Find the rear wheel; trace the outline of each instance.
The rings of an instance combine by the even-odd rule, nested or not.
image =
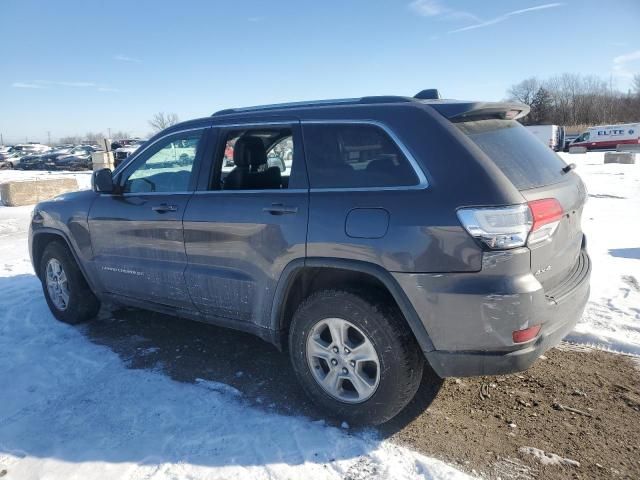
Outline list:
[[[378,424],[386,422],[398,413],[411,401],[421,382],[424,359],[413,336],[396,308],[363,295],[337,290],[324,290],[315,293],[301,304],[294,315],[290,331],[289,341],[290,353],[294,370],[305,391],[320,408],[339,419],[354,424]]]
[[[57,240],[46,245],[40,264],[40,276],[46,301],[53,315],[60,321],[71,324],[77,324],[95,317],[99,311],[100,303],[89,287],[68,248]]]

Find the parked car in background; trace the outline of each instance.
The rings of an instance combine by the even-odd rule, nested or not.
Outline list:
[[[6,153],[12,157],[6,161],[7,168],[14,168],[18,169],[22,168],[22,158],[28,155],[36,155],[50,150],[50,147],[46,145],[34,143],[28,143],[24,144],[18,144],[11,147],[9,149]]]
[[[247,331],[288,351],[296,378],[312,400],[329,414],[353,424],[382,423],[397,415],[412,399],[421,384],[437,390],[440,377],[494,375],[524,370],[572,330],[587,304],[591,266],[580,221],[587,193],[581,178],[561,159],[515,121],[530,109],[522,104],[438,100],[431,90],[412,98],[389,96],[232,109],[170,127],[155,136],[113,172],[104,168],[93,173],[93,190],[71,193],[35,206],[30,226],[29,251],[50,310],[61,322],[78,323],[96,316],[102,302],[148,309]],[[233,169],[223,165],[224,150],[233,139]],[[282,171],[288,152],[285,141],[291,146],[291,166]],[[279,167],[269,167],[269,158],[278,158]]]
[[[55,166],[54,161],[57,157],[68,154],[73,147],[56,148],[44,153],[27,155],[23,157],[20,165],[20,169],[27,170],[51,169]]]
[[[123,145],[113,151],[114,163],[116,167],[124,160],[129,156],[137,151],[140,146],[144,144],[144,140],[138,139],[127,140],[119,141],[119,143]]]
[[[524,127],[529,131],[544,144],[546,145],[554,151],[563,151],[565,134],[564,127],[556,125],[529,125]]]
[[[11,169],[15,168],[15,166],[19,164],[21,155],[20,153],[8,149],[1,153],[0,154],[0,169]]]
[[[53,169],[60,170],[75,170],[92,169],[92,153],[99,150],[95,146],[85,145],[72,148],[68,153],[57,156],[47,164],[52,165]]]
[[[565,138],[563,151],[568,153],[570,145],[575,139],[579,137],[579,134],[565,134]]]
[[[615,150],[618,145],[636,145],[640,144],[640,123],[632,123],[628,124],[610,125],[592,127],[580,134],[568,147],[584,147],[588,150]]]

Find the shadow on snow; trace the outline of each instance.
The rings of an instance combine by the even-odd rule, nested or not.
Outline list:
[[[321,463],[363,455],[376,446],[379,439],[392,435],[421,413],[435,398],[439,386],[425,381],[413,403],[392,422],[376,430],[349,431],[325,427],[322,416],[307,399],[296,381],[287,354],[251,335],[196,322],[144,311],[124,309],[101,312],[98,319],[76,328],[56,322],[48,310],[38,281],[32,274],[0,278],[0,306],[6,300],[10,308],[0,309],[0,347],[5,351],[0,356],[6,367],[0,374],[2,389],[9,393],[16,408],[6,410],[0,401],[0,461],[5,454],[53,458],[74,462],[92,461],[148,463],[183,462],[201,465],[245,465]],[[340,418],[326,422],[334,426],[340,424]]]

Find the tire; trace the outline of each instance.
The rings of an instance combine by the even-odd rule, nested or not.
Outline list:
[[[59,321],[70,324],[78,324],[93,318],[97,315],[100,307],[100,302],[91,290],[67,246],[58,241],[53,241],[46,246],[40,262],[40,276],[46,301],[52,313]],[[60,281],[53,281],[52,289],[49,289],[48,273],[53,273],[53,278],[57,276]],[[60,292],[66,292],[66,302],[62,294],[62,302],[55,292],[56,282]],[[62,276],[57,269],[57,265],[60,266],[66,280],[61,280]],[[47,272],[50,265],[52,272]]]
[[[7,169],[14,169],[14,166],[12,162],[7,162]]]
[[[376,425],[384,423],[397,415],[412,399],[420,386],[425,359],[416,341],[397,308],[385,302],[373,299],[372,295],[336,290],[322,290],[313,294],[301,303],[294,314],[289,334],[289,350],[294,371],[305,392],[320,409],[339,420],[344,420],[353,425]],[[378,361],[354,362],[349,356],[363,357],[362,351],[375,352]],[[347,340],[341,343],[334,341],[331,328],[345,327]],[[321,386],[321,381],[334,385],[334,369],[338,370],[337,390]],[[344,355],[334,350],[336,344],[345,346]],[[324,348],[328,350],[331,357],[327,361]],[[365,346],[369,341],[374,350]]]

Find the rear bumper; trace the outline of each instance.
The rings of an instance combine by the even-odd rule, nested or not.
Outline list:
[[[562,299],[555,299],[547,295],[532,275],[513,278],[504,278],[499,282],[489,276],[479,274],[476,280],[461,279],[459,274],[432,276],[422,279],[417,289],[423,293],[409,296],[433,343],[435,350],[425,351],[425,356],[440,377],[493,375],[509,373],[525,370],[543,353],[559,343],[574,327],[582,315],[589,296],[589,284],[591,263],[587,253],[583,250],[580,257],[583,267],[578,278],[574,277],[570,290],[563,292]],[[512,338],[513,331],[530,327],[541,324],[541,330],[536,338],[524,344],[514,344]],[[427,284],[444,286],[433,293]],[[407,278],[399,280],[407,292]]]

